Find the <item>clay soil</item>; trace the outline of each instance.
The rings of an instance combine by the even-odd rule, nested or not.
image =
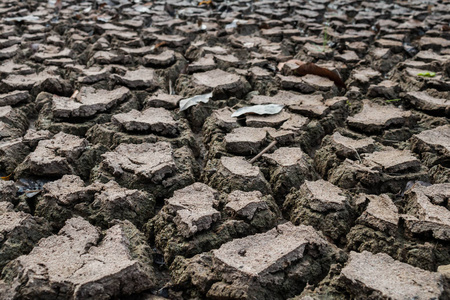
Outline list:
[[[251,0],[237,1],[57,0],[2,0],[0,8],[0,299],[413,299],[450,299],[450,1]],[[283,108],[274,114],[247,114],[231,117],[240,108],[268,104]],[[296,70],[306,64],[326,69],[326,73]],[[185,99],[199,100],[186,109]]]

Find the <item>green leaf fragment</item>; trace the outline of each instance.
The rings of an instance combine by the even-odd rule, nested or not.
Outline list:
[[[434,72],[420,72],[422,73],[418,73],[417,76],[428,77],[435,77],[436,75],[436,73]]]

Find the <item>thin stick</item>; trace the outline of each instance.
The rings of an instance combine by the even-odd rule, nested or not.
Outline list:
[[[71,97],[69,98],[72,99],[78,102],[82,102],[78,99],[79,91],[80,90],[75,90]]]
[[[272,142],[258,154],[252,159],[248,162],[251,164],[252,164],[265,153],[271,149],[271,148],[277,144],[277,141],[275,140]]]
[[[169,80],[169,95],[173,95],[173,93],[172,80]]]
[[[355,152],[358,159],[361,164],[362,162],[362,160],[357,150],[355,149],[357,148],[352,147]]]

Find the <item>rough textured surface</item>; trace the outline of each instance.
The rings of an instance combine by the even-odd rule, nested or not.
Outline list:
[[[373,103],[369,101],[365,100],[363,103],[363,107],[362,111],[355,115],[351,117],[349,117],[347,121],[349,126],[368,133],[378,132],[384,129],[386,129],[392,126],[397,126],[405,124],[411,116],[411,112],[401,110],[397,108],[389,106],[381,106]]]
[[[132,144],[122,144],[117,147],[114,152],[108,152],[103,155],[104,159],[102,163],[104,167],[110,171],[114,176],[121,176],[123,173],[128,172],[149,180],[156,182],[160,182],[167,176],[172,174],[175,170],[175,163],[173,157],[173,149],[169,143],[160,142],[153,144],[146,143],[138,145]]]
[[[340,279],[350,251],[387,254],[401,263],[447,276],[441,299],[450,298],[450,286],[445,266],[450,265],[449,236],[450,129],[449,110],[450,84],[449,1],[361,1],[343,0],[237,1],[150,1],[0,0],[0,207],[13,217],[2,224],[27,217],[42,223],[42,238],[55,234],[71,219],[80,217],[102,231],[91,244],[80,245],[82,253],[66,251],[64,265],[50,251],[65,251],[65,242],[49,250],[37,245],[38,235],[31,231],[8,238],[11,249],[22,246],[25,252],[6,250],[5,271],[0,279],[0,299],[175,299],[383,299],[382,293],[348,288]],[[83,294],[78,295],[72,280],[47,281],[70,271],[71,264],[88,257],[114,264],[123,261],[120,255],[105,260],[91,253],[102,244],[107,231],[130,222],[136,227],[117,238],[127,245],[127,237],[135,236],[146,252],[142,257],[131,251],[129,261],[145,260],[158,271],[144,272],[154,283],[134,288],[140,282],[125,272],[104,276],[99,283],[83,285]],[[13,273],[29,271],[9,261],[36,249],[46,255],[43,263],[15,281]],[[284,106],[278,114],[231,116],[240,108],[268,104]],[[198,103],[180,112],[180,100],[211,94],[207,103]],[[360,286],[383,278],[382,271],[364,281]],[[45,265],[60,264],[61,272],[48,271]],[[414,298],[399,288],[397,298]],[[94,266],[85,279],[101,273]],[[303,256],[290,257],[290,246]],[[218,260],[214,253],[226,248]]]
[[[295,190],[288,194],[283,205],[283,210],[292,223],[297,224],[311,225],[316,229],[321,231],[326,235],[338,243],[345,243],[345,236],[349,231],[355,218],[355,213],[349,204],[350,197],[344,193],[341,189],[322,179],[316,181],[307,181],[297,190]]]
[[[347,289],[353,297],[359,297],[388,298],[399,299],[408,298],[425,299],[440,298],[443,294],[443,280],[440,274],[422,270],[411,266],[407,264],[396,261],[386,254],[375,254],[365,251],[362,253],[351,252],[348,263],[342,271],[341,278]]]
[[[140,112],[136,110],[133,110],[127,113],[117,114],[112,117],[112,121],[119,124],[125,128],[125,130],[130,131],[147,132],[147,131],[162,135],[175,136],[178,132],[178,127],[176,122],[170,112],[163,108],[149,108]]]
[[[99,226],[106,228],[114,219],[127,220],[140,227],[152,217],[155,202],[152,196],[145,192],[123,188],[113,181],[103,184],[99,182],[95,182],[90,185],[86,185],[78,176],[70,175],[65,175],[59,180],[47,183],[43,187],[43,192],[36,207],[36,214],[49,220],[51,226],[55,229],[59,229],[64,225],[65,221],[76,215],[82,216]]]
[[[434,238],[442,240],[450,240],[450,210],[442,206],[433,204],[424,192],[419,190],[414,190],[407,194],[407,214],[401,216],[405,221],[407,228],[413,233],[419,234],[422,233],[430,232]]]
[[[32,216],[29,214],[22,212],[17,212],[13,210],[13,205],[7,202],[0,202],[0,271],[9,262],[14,259],[31,251],[40,239],[50,235],[48,224],[41,218]]]
[[[396,234],[400,217],[399,216],[398,209],[391,200],[388,195],[384,194],[379,196],[375,195],[360,195],[359,201],[369,201],[366,209],[357,220],[357,223],[366,225],[380,231],[385,231],[392,235]]]
[[[444,126],[440,126],[430,130],[426,130],[412,137],[412,150],[420,154],[426,165],[431,166],[435,164],[444,163],[450,160],[450,125],[446,125]]]
[[[61,132],[55,135],[52,139],[40,141],[34,152],[28,155],[24,161],[14,172],[19,175],[25,173],[26,173],[38,176],[46,175],[47,176],[61,176],[67,174],[77,174],[77,164],[78,160],[89,144],[85,139]]]
[[[103,112],[124,101],[130,95],[128,88],[122,87],[111,91],[101,90],[96,90],[93,88],[89,87],[81,90],[76,99],[66,98],[68,97],[53,96],[52,103],[52,111],[55,118],[66,118],[89,117],[93,116],[99,112]]]
[[[166,203],[168,210],[176,215],[174,221],[179,232],[185,237],[189,237],[197,232],[210,228],[212,223],[216,221],[220,218],[220,214],[217,210],[213,208],[214,195],[216,191],[201,183],[195,183],[192,185],[184,188],[175,192],[172,198],[166,200]]]
[[[237,189],[244,191],[258,190],[264,193],[270,192],[270,186],[257,166],[253,166],[242,157],[223,157],[219,160],[213,161],[206,168],[206,172],[211,174],[205,178],[212,186],[220,190],[227,192]]]
[[[329,269],[328,258],[333,257],[339,257],[339,253],[310,226],[295,226],[290,223],[286,223],[265,233],[253,235],[226,243],[211,253],[201,254],[189,260],[178,260],[174,262],[173,275],[177,274],[175,286],[196,286],[208,297],[213,298],[226,297],[230,299],[284,299],[295,294],[308,282],[314,282],[324,275],[320,269]],[[189,296],[189,290],[184,289],[184,295]]]
[[[12,299],[17,297],[28,298],[55,297],[63,290],[66,298],[86,299],[118,297],[132,294],[155,286],[156,277],[149,263],[151,258],[149,252],[149,246],[144,242],[142,237],[130,223],[125,222],[114,226],[107,230],[103,238],[100,237],[100,232],[86,221],[81,218],[73,218],[68,221],[58,234],[44,239],[27,255],[19,257],[6,267],[2,274],[2,280],[11,285],[5,294],[11,293],[12,297],[5,297],[5,299]]]

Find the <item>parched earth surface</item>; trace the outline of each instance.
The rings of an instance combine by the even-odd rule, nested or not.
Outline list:
[[[373,1],[329,0],[159,1],[133,0],[64,1],[4,0],[0,2],[0,176],[0,299],[450,299],[450,1]],[[301,63],[313,63],[340,75],[346,86],[313,74],[298,76],[295,70]],[[278,114],[232,116],[239,108],[267,104],[283,105]]]

